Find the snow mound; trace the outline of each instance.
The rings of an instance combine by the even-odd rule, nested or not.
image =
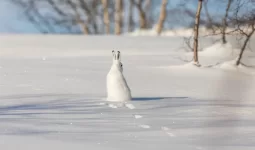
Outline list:
[[[193,62],[190,62],[186,64],[173,66],[168,67],[168,68],[175,69],[185,69],[183,70],[190,69],[199,69],[200,65],[201,64],[196,63],[192,61]]]
[[[189,37],[194,35],[194,29],[192,28],[181,28],[177,29],[163,30],[160,35],[163,36],[176,36]],[[133,36],[157,36],[157,25],[156,25],[151,29],[138,29],[132,32],[128,33],[126,33],[126,35]],[[204,36],[216,34],[220,34],[221,32],[220,30],[215,33],[211,32],[213,31],[205,27],[200,27],[199,30],[199,34],[200,36]],[[233,31],[235,29],[231,28],[229,28],[228,27],[227,32]]]
[[[219,68],[226,70],[237,71],[239,68],[239,66],[236,66],[235,62],[236,64],[236,60],[232,60],[230,61],[225,62],[220,65],[219,64]]]
[[[175,36],[179,36],[188,37],[193,35],[193,29],[177,29],[173,30],[168,30],[162,31],[160,35],[163,36],[171,36],[169,37]],[[127,33],[127,35],[134,36],[156,36],[158,35],[156,29],[156,27],[155,27],[151,29],[139,29],[134,31],[130,33]]]
[[[199,56],[213,57],[224,58],[228,58],[232,56],[233,56],[234,52],[232,45],[229,43],[224,44],[220,43],[215,43],[215,44],[211,46],[204,49],[203,51],[199,52]]]
[[[255,68],[251,67],[244,66],[243,64],[238,64],[240,65],[236,66],[236,59],[234,60],[228,61],[223,63],[220,65],[219,66],[220,69],[231,71],[235,71],[248,74],[253,75],[255,75]]]
[[[155,30],[139,29],[141,30],[136,30],[130,33],[127,33],[127,35],[134,36],[156,36],[157,34]]]

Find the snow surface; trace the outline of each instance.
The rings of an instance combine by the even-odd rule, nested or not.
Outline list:
[[[171,37],[181,36],[186,37],[193,36],[194,30],[193,28],[178,28],[180,29],[163,30],[160,35],[161,36],[173,36]],[[132,32],[128,33],[126,33],[126,35],[135,36],[157,36],[157,25],[156,25],[151,29],[138,29]],[[221,34],[221,30],[217,30],[214,34],[211,29],[207,29],[206,27],[200,27],[199,30],[199,35],[202,36],[215,35],[219,35]],[[235,29],[233,28],[227,28],[226,30],[226,34],[227,33],[231,32],[233,34]]]
[[[173,149],[180,150],[255,150],[255,100],[255,75],[236,71],[221,69],[217,67],[189,67],[192,65],[181,66],[186,63],[177,58],[187,53],[180,48],[183,44],[182,38],[174,37],[167,37],[161,38],[151,37],[79,36],[55,36],[15,35],[9,36],[0,36],[0,146],[4,150],[65,150],[69,149],[82,150],[86,149],[107,150],[139,150],[143,149],[150,150],[160,149],[165,150]],[[111,54],[112,49],[121,51],[125,74],[132,92],[133,100],[126,103],[106,102],[106,76],[112,63]],[[245,53],[246,62],[251,64],[255,62],[252,53]],[[201,65],[217,60],[212,57],[201,57]],[[202,39],[203,48],[211,46],[211,38]],[[254,42],[249,46],[254,48]],[[233,47],[238,48],[232,42]],[[172,67],[178,65],[182,67]]]
[[[226,70],[232,71],[236,71],[248,74],[255,75],[255,68],[247,66],[244,66],[242,63],[237,66],[236,65],[237,59],[235,59],[231,61],[227,61],[219,65],[219,68]]]
[[[199,56],[215,57],[219,57],[226,58],[230,57],[234,54],[234,50],[231,44],[230,43],[222,44],[221,42],[217,42],[219,43],[216,43],[211,46],[204,49],[203,51],[199,52]]]

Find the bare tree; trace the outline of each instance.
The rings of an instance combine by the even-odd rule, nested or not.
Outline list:
[[[193,45],[195,46],[193,46],[194,52],[194,63],[198,66],[199,66],[198,53],[198,41],[199,33],[200,17],[202,6],[202,4],[203,0],[198,0],[198,5],[196,15],[195,21],[194,32],[194,41]]]
[[[244,36],[245,34],[245,40],[243,44],[237,60],[236,63],[237,67],[241,62],[241,60],[243,56],[244,52],[251,37],[254,33],[255,31],[255,20],[253,20],[253,23],[249,25],[250,31],[247,33],[244,32],[243,29],[238,30],[241,31]]]
[[[243,0],[238,0],[237,5],[235,11],[234,18],[234,22],[237,27],[237,31],[241,34],[240,35],[244,37],[245,39],[241,48],[241,50],[237,59],[236,63],[237,67],[240,63],[248,43],[249,43],[250,39],[254,33],[255,31],[255,1]]]
[[[77,17],[76,16],[76,21],[79,26],[80,26],[82,33],[87,34],[87,35],[91,33],[90,32],[89,29],[87,25],[81,18],[77,11],[75,12]]]
[[[162,0],[161,9],[161,10],[157,26],[157,34],[160,35],[162,31],[163,25],[165,21],[167,13],[166,15],[166,8],[168,0]]]
[[[87,19],[90,24],[91,24],[93,29],[94,29],[94,33],[97,34],[98,32],[98,26],[96,22],[97,10],[98,0],[90,1],[90,2],[89,6],[86,2],[87,1],[81,0],[79,0],[79,4],[83,12],[83,14],[87,16],[89,18]]]
[[[36,2],[31,0],[22,1],[16,0],[11,0],[9,1],[13,3],[17,6],[23,8],[25,8],[24,14],[26,19],[31,22],[38,31],[42,33],[57,33],[55,29],[52,24],[48,21],[46,17],[42,15],[43,14],[39,11],[38,6]]]
[[[24,16],[41,32],[46,33],[59,33],[64,32],[64,33],[87,34],[99,34],[104,33],[108,34],[112,32],[116,34],[121,34],[124,30],[133,31],[134,28],[147,29],[152,27],[156,24],[159,25],[157,29],[160,35],[162,28],[169,28],[179,26],[187,27],[192,23],[192,27],[195,15],[195,11],[188,7],[187,4],[189,0],[180,0],[177,5],[173,8],[166,9],[166,0],[159,1],[145,0],[80,0],[7,0],[17,5],[24,12]],[[200,25],[207,23],[205,18],[202,14],[200,20]],[[160,17],[154,17],[160,7],[162,8]],[[124,16],[129,17],[124,19]],[[128,7],[124,7],[125,4]],[[211,16],[211,20],[213,21]]]
[[[98,2],[98,0],[40,0],[10,0],[9,2],[16,5],[22,10],[24,10],[24,15],[27,19],[29,21],[41,32],[46,33],[58,33],[63,32],[74,33],[78,33],[89,34],[87,33],[95,34],[99,33],[98,22],[98,15],[99,17],[98,7],[101,3]]]
[[[223,44],[227,43],[226,37],[226,33],[227,23],[228,15],[231,4],[233,1],[234,0],[228,0],[228,3],[226,8],[225,15],[223,19],[222,28],[222,42]]]
[[[77,4],[73,3],[71,0],[67,0],[67,2],[71,8],[74,12],[76,17],[76,21],[79,26],[80,26],[82,33],[87,34],[91,33],[90,32],[86,23],[82,20],[77,8]]]
[[[154,21],[153,15],[153,11],[156,11],[152,9],[153,7],[152,0],[147,0],[143,3],[145,3],[144,6],[144,11],[146,15],[146,25],[147,27],[145,28],[152,28],[155,22]]]
[[[110,21],[108,9],[108,0],[100,0],[102,1],[103,9],[104,22],[105,26],[105,31],[108,35],[110,32]]]
[[[123,13],[122,15],[123,11],[123,0],[115,0],[115,34],[117,35],[121,34],[122,30],[123,18]]]
[[[128,31],[131,32],[133,30],[134,26],[133,14],[134,0],[130,0],[129,3],[129,7],[128,22]]]
[[[138,0],[138,2],[136,1],[135,0],[135,4],[138,10],[139,14],[140,29],[146,29],[147,27],[146,14],[144,9],[143,8],[143,4],[144,0]]]

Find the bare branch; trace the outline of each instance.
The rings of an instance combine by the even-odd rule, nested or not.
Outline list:
[[[193,46],[194,50],[194,63],[198,65],[199,67],[198,54],[198,43],[199,29],[200,19],[200,15],[202,7],[202,4],[203,0],[199,0],[197,11],[196,16],[194,30],[194,34],[195,32],[194,37],[194,48]]]
[[[146,29],[147,27],[146,14],[142,7],[142,5],[144,1],[145,0],[138,0],[138,2],[136,1],[134,1],[134,3],[136,6],[139,12],[140,26],[141,29]]]
[[[226,35],[227,21],[229,10],[231,5],[233,1],[234,0],[228,0],[228,3],[226,9],[225,15],[223,19],[222,32],[222,40],[223,44],[227,43],[226,39]]]
[[[123,11],[123,0],[115,0],[115,12],[116,10],[115,15],[115,34],[119,35],[119,33],[120,35],[122,31],[123,19],[123,13],[122,15]]]

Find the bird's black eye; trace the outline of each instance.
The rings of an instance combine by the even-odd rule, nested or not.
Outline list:
[[[122,67],[123,67],[122,63],[121,66]]]

